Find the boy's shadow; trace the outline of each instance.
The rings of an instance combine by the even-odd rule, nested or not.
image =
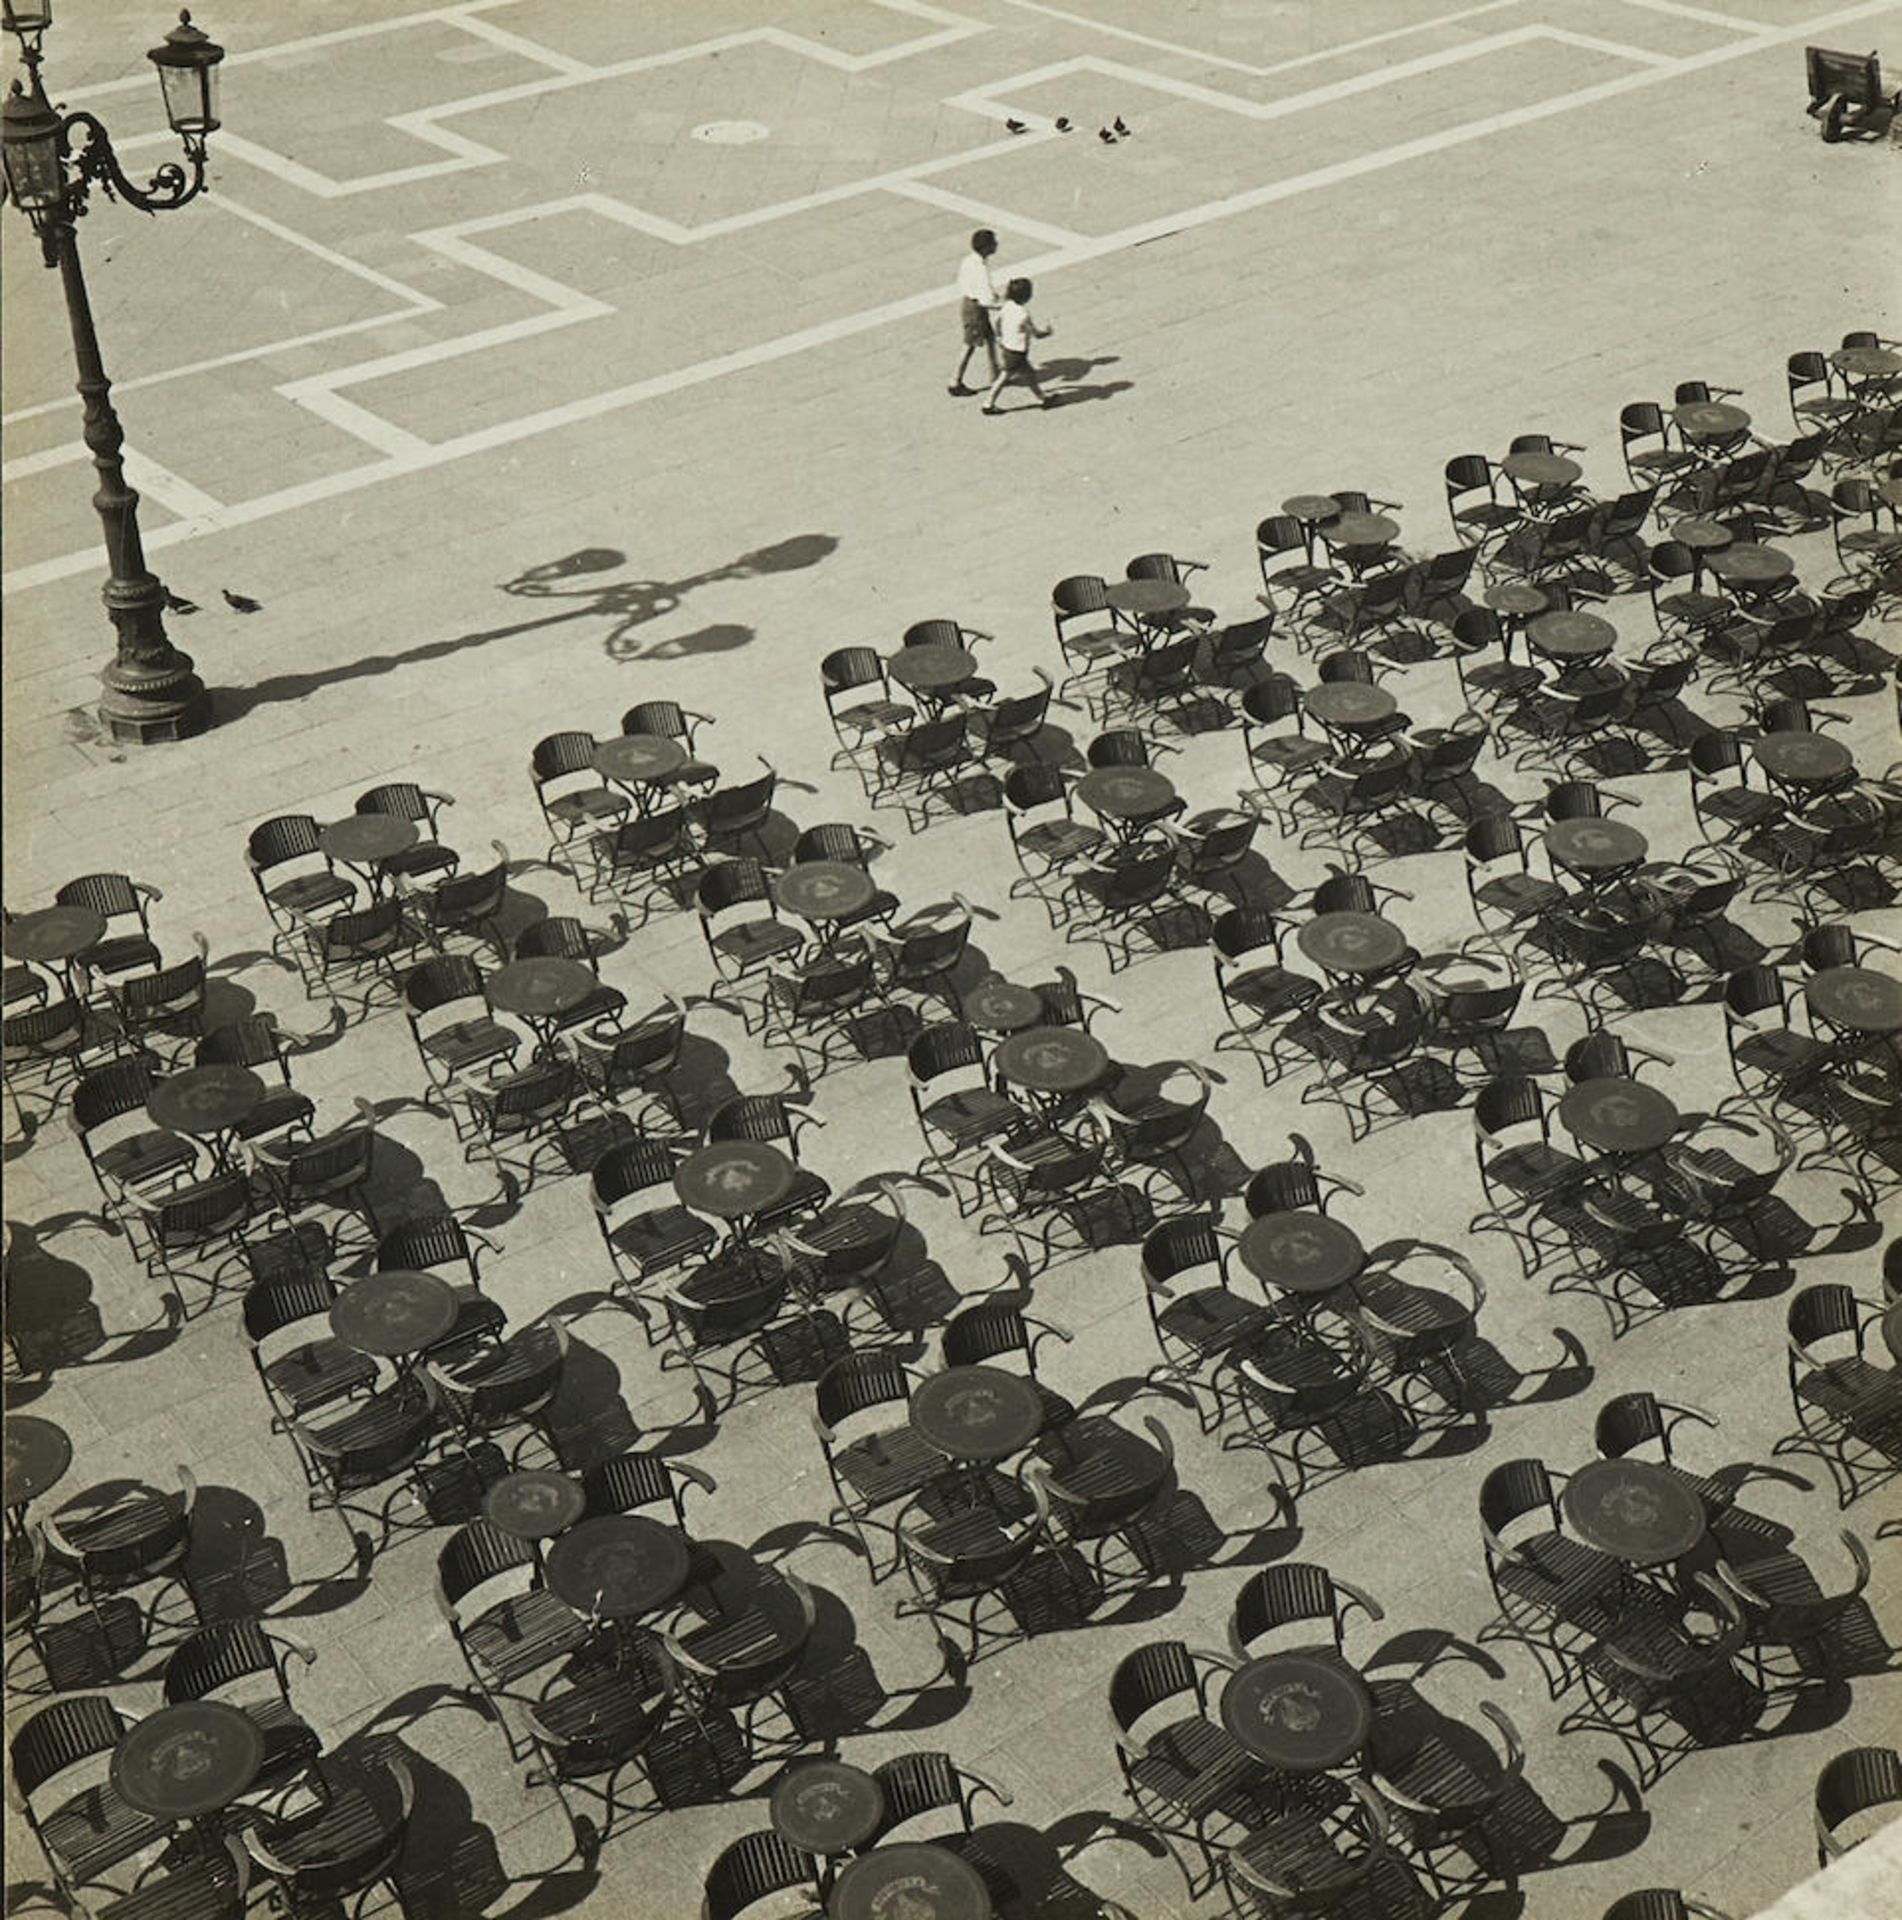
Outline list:
[[[1120,363],[1120,356],[1105,355],[1092,358],[1077,357],[1045,360],[1039,364],[1037,371],[1053,401],[1063,407],[1111,399],[1132,389],[1133,382],[1125,379],[1091,382],[1085,377],[1096,369]]]
[[[1092,372],[1101,367],[1120,364],[1120,355],[1103,355],[1092,358],[1079,357],[1049,357],[1037,361],[1037,371],[1040,378],[1080,383]]]

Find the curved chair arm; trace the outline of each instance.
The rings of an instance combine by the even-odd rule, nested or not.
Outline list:
[[[1443,1810],[1431,1803],[1418,1798],[1397,1787],[1386,1775],[1376,1769],[1370,1776],[1370,1783],[1379,1795],[1403,1811],[1431,1820],[1438,1817]]]
[[[1166,1470],[1173,1470],[1175,1463],[1175,1445],[1170,1431],[1155,1414],[1144,1414],[1143,1424],[1166,1464]]]
[[[1346,1596],[1350,1604],[1360,1607],[1372,1621],[1379,1622],[1385,1618],[1384,1609],[1364,1590],[1336,1576],[1330,1576],[1336,1592]]]
[[[1074,1342],[1074,1334],[1059,1324],[1036,1317],[1026,1313],[1022,1317],[1026,1327],[1036,1329],[1036,1333],[1030,1343],[1032,1350],[1046,1337],[1055,1337],[1065,1344]]]
[[[1526,1753],[1525,1743],[1515,1723],[1504,1709],[1491,1701],[1480,1701],[1477,1710],[1493,1724],[1498,1733],[1505,1750],[1503,1769],[1507,1778],[1517,1777],[1523,1770]]]

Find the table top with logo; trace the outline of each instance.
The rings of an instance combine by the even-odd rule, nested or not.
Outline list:
[[[1867,967],[1842,967],[1823,970],[1806,982],[1804,992],[1814,1013],[1836,1028],[1850,1032],[1879,1035],[1902,1031],[1902,980]]]
[[[1180,582],[1157,578],[1137,578],[1108,583],[1104,593],[1105,604],[1113,610],[1130,613],[1138,618],[1152,618],[1183,610],[1190,604],[1191,594]]]
[[[932,1446],[952,1460],[979,1465],[1004,1459],[1028,1446],[1043,1426],[1044,1404],[1035,1383],[1024,1376],[984,1365],[950,1367],[921,1381],[909,1397],[910,1426]]]
[[[549,1590],[580,1615],[609,1619],[626,1619],[649,1613],[675,1599],[687,1581],[692,1566],[689,1542],[675,1529],[642,1514],[616,1514],[584,1519],[561,1534],[547,1551],[544,1577]]]
[[[1840,741],[1816,731],[1791,729],[1764,734],[1749,742],[1751,755],[1771,778],[1794,785],[1831,784],[1855,769],[1854,753]]]
[[[1407,952],[1407,937],[1397,925],[1378,914],[1354,911],[1343,911],[1318,914],[1298,928],[1295,944],[1304,955],[1330,973],[1375,974],[1395,965]]]
[[[1313,1294],[1329,1292],[1355,1279],[1366,1263],[1364,1244],[1350,1227],[1315,1210],[1294,1210],[1264,1215],[1250,1222],[1239,1238],[1236,1251],[1247,1270],[1266,1285],[1287,1292]]]
[[[1795,561],[1787,552],[1764,544],[1749,542],[1733,542],[1729,546],[1709,552],[1704,563],[1719,579],[1740,586],[1764,586],[1792,577],[1796,571]]]
[[[888,676],[911,691],[924,694],[948,692],[975,677],[978,663],[975,654],[960,646],[918,645],[901,648],[887,657]]]
[[[876,1848],[849,1863],[834,1883],[825,1908],[829,1920],[990,1920],[993,1910],[985,1882],[974,1867],[949,1849],[925,1843],[901,1843]]]
[[[1168,777],[1149,767],[1108,767],[1095,769],[1076,782],[1076,797],[1098,815],[1117,821],[1150,818],[1167,808],[1177,798],[1177,790]]]
[[[1249,1661],[1227,1678],[1219,1705],[1223,1725],[1247,1751],[1277,1771],[1300,1775],[1313,1775],[1344,1764],[1363,1748],[1374,1727],[1373,1702],[1365,1681],[1331,1650],[1315,1648],[1272,1654]]]
[[[961,1006],[966,1023],[984,1033],[1009,1035],[1039,1024],[1044,1017],[1043,1000],[1035,990],[1000,978],[981,982],[961,997]]]
[[[1529,622],[1526,629],[1529,644],[1541,654],[1551,658],[1570,661],[1599,659],[1610,653],[1617,640],[1617,630],[1609,621],[1591,613],[1568,610],[1556,610],[1540,614]]]
[[[669,736],[638,734],[616,737],[598,742],[593,755],[593,766],[609,779],[628,785],[643,785],[664,779],[687,763],[687,754],[683,744]]]
[[[0,944],[8,957],[44,964],[55,964],[71,960],[99,942],[106,932],[107,918],[91,908],[57,905],[13,916],[0,932]]]
[[[1000,1042],[991,1055],[991,1065],[1000,1079],[1032,1092],[1048,1094],[1075,1094],[1094,1086],[1105,1074],[1111,1061],[1106,1047],[1080,1028],[1037,1026],[1014,1033]]]
[[[225,1808],[251,1787],[265,1756],[264,1737],[256,1722],[243,1711],[220,1702],[199,1699],[162,1707],[136,1722],[114,1747],[110,1763],[110,1783],[127,1804],[152,1817],[179,1820],[200,1818]]]
[[[254,1113],[266,1096],[266,1084],[258,1074],[244,1066],[215,1064],[194,1067],[155,1082],[147,1099],[147,1112],[156,1125],[168,1131],[193,1136],[213,1136],[236,1128]]]
[[[393,1269],[363,1276],[347,1285],[330,1308],[329,1321],[334,1336],[355,1351],[396,1361],[422,1353],[450,1332],[456,1321],[458,1306],[454,1288],[439,1275],[425,1270]]]
[[[1528,450],[1508,454],[1500,464],[1502,470],[1513,480],[1523,485],[1550,488],[1570,487],[1582,477],[1583,468],[1575,459],[1557,453]]]
[[[1681,403],[1672,408],[1671,419],[1683,434],[1691,438],[1722,438],[1744,432],[1751,425],[1751,416],[1747,410],[1727,402],[1706,400]]]
[[[566,1474],[545,1470],[516,1470],[490,1484],[483,1497],[483,1517],[500,1532],[520,1540],[531,1541],[555,1537],[580,1520],[586,1508],[586,1496],[579,1482]]]
[[[814,860],[797,863],[777,876],[773,890],[780,906],[811,922],[829,922],[859,912],[873,900],[876,888],[868,871],[847,861]]]
[[[1681,1122],[1678,1108],[1665,1094],[1630,1077],[1610,1076],[1585,1080],[1567,1090],[1557,1108],[1560,1120],[1574,1138],[1605,1152],[1634,1153],[1653,1151],[1669,1142]]]
[[[1594,818],[1553,821],[1542,830],[1548,852],[1556,862],[1576,872],[1588,874],[1642,863],[1648,851],[1648,841],[1641,831],[1623,822]]]
[[[1695,1488],[1665,1465],[1629,1457],[1589,1462],[1572,1474],[1561,1493],[1561,1507],[1565,1518],[1580,1541],[1640,1569],[1670,1563],[1685,1556],[1703,1539],[1707,1526],[1705,1507]]]
[[[769,1143],[735,1140],[709,1143],[688,1155],[675,1171],[674,1184],[678,1197],[690,1209],[723,1220],[734,1220],[772,1206],[792,1189],[798,1168],[789,1156]]]
[[[1390,717],[1397,711],[1397,699],[1388,689],[1371,683],[1355,681],[1321,682],[1303,691],[1302,702],[1305,709],[1324,725],[1348,730],[1373,725]]]
[[[885,1798],[877,1779],[862,1769],[840,1761],[821,1759],[793,1765],[773,1788],[769,1802],[771,1824],[776,1832],[798,1850],[829,1858],[864,1844],[877,1832],[885,1816]]]
[[[4,1422],[4,1505],[9,1511],[21,1507],[57,1483],[70,1465],[74,1450],[69,1436],[56,1423],[35,1414],[8,1414]]]
[[[398,815],[373,813],[354,814],[320,828],[319,841],[322,850],[332,858],[354,866],[371,866],[414,845],[420,837],[419,823]]]

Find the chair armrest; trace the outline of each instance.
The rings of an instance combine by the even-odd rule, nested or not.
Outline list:
[[[1347,1596],[1350,1601],[1361,1608],[1371,1620],[1378,1622],[1384,1619],[1384,1609],[1364,1590],[1335,1576],[1332,1583],[1336,1591]]]

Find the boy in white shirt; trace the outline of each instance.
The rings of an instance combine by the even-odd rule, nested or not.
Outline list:
[[[1002,352],[1002,364],[982,410],[987,414],[998,414],[997,400],[1006,386],[1016,381],[1028,386],[1045,409],[1054,404],[1052,397],[1043,392],[1030,361],[1030,340],[1048,337],[1053,329],[1036,323],[1028,308],[1034,290],[1030,279],[1016,278],[1010,281],[995,326]]]
[[[970,248],[960,264],[957,283],[961,297],[960,310],[964,351],[948,393],[961,397],[977,390],[965,385],[965,374],[976,351],[981,347],[986,353],[992,378],[999,372],[995,325],[999,299],[989,262],[999,246],[993,231],[984,229],[972,233]]]

